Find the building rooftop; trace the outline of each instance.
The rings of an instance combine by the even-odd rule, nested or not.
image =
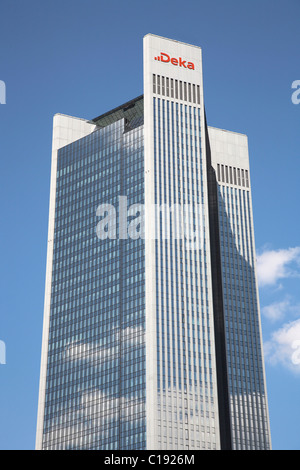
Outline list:
[[[143,94],[118,107],[111,110],[93,119],[89,122],[96,125],[98,127],[105,127],[121,119],[125,119],[125,126],[127,131],[143,124],[144,112],[144,103]]]

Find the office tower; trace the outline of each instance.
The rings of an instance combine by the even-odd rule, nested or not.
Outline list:
[[[208,157],[211,163],[211,187],[218,187],[216,196],[210,198],[210,205],[218,216],[218,223],[214,222],[219,228],[215,248],[212,242],[212,248],[216,253],[219,247],[217,266],[213,275],[215,295],[223,302],[215,308],[216,333],[219,337],[220,360],[219,371],[226,370],[226,377],[219,380],[225,385],[228,392],[227,404],[221,409],[227,409],[227,431],[222,434],[231,438],[225,444],[234,449],[270,449],[270,435],[263,359],[258,290],[256,276],[256,261],[253,225],[252,205],[247,136],[214,128],[208,127],[209,142]],[[218,316],[217,310],[223,312]],[[218,286],[222,286],[222,293]]]
[[[149,34],[144,37],[144,91],[142,95],[90,121],[62,115],[54,116],[47,266],[41,370],[36,448],[41,449],[101,449],[106,450],[149,449],[270,449],[270,438],[257,288],[247,140],[246,136],[206,126],[202,74],[201,48]]]

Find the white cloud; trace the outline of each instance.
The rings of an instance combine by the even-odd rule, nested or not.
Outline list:
[[[299,374],[300,372],[300,319],[285,324],[278,330],[272,333],[271,339],[264,344],[264,348],[265,358],[270,364],[275,365],[280,364]]]
[[[300,247],[295,247],[291,248],[278,250],[267,250],[257,256],[257,268],[258,280],[260,287],[268,285],[275,285],[279,279],[300,276]]]
[[[144,420],[142,412],[145,407],[145,402],[135,395],[116,397],[99,389],[95,389],[90,391],[82,392],[79,406],[60,410],[50,418],[47,424],[48,432],[45,433],[45,444],[53,445],[53,438],[52,433],[54,429],[59,433],[63,434],[64,438],[58,446],[62,450],[86,448],[82,435],[87,433],[93,436],[93,441],[88,443],[91,448],[97,448],[100,441],[108,437],[108,433],[109,425],[115,424],[121,420],[123,424],[133,422],[138,428],[144,424]],[[81,432],[78,432],[78,427],[80,427]]]
[[[287,300],[283,300],[285,301],[277,302],[273,303],[267,306],[263,307],[262,312],[263,315],[267,318],[272,321],[275,321],[280,320],[284,318],[290,306],[290,302]]]
[[[267,318],[272,321],[276,321],[284,319],[287,315],[299,318],[300,316],[300,304],[292,304],[289,298],[287,298],[281,301],[275,302],[262,308],[262,314]]]
[[[101,362],[109,359],[119,353],[119,349],[117,345],[119,343],[121,334],[122,343],[126,347],[143,345],[145,341],[144,329],[140,326],[135,327],[128,327],[125,329],[115,329],[115,344],[109,347],[101,347],[96,343],[88,343],[72,342],[66,346],[64,353],[64,359],[69,361],[84,360],[92,363]]]

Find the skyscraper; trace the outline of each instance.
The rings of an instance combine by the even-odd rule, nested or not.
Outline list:
[[[204,107],[201,48],[149,34],[144,37],[144,94],[90,121],[62,115],[54,116],[46,286],[36,449],[42,449],[270,449],[270,437],[256,272],[247,136],[207,126]]]

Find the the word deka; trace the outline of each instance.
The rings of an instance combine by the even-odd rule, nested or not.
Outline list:
[[[169,63],[169,61],[172,65],[190,69],[193,70],[195,69],[194,63],[186,60],[183,60],[180,56],[177,60],[177,58],[171,58],[168,54],[161,52],[159,56],[155,57],[154,59],[165,63]]]

